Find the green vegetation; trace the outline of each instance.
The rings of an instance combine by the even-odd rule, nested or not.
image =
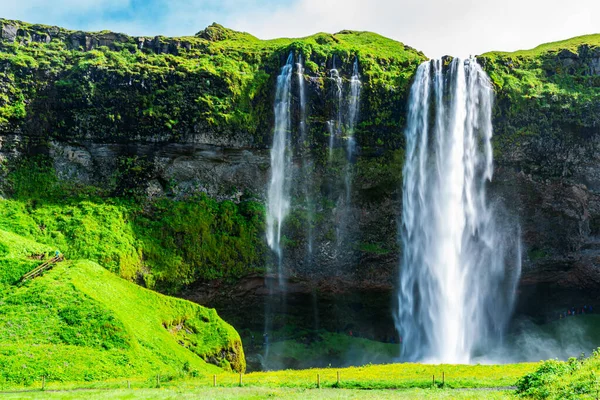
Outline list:
[[[3,251],[0,267],[0,338],[0,386],[27,385],[45,375],[47,381],[93,381],[121,377],[146,377],[160,373],[171,378],[217,372],[221,367],[244,371],[245,361],[239,336],[233,328],[221,320],[214,310],[204,308],[189,302],[160,295],[123,280],[90,261],[69,261],[60,263],[40,277],[20,285],[9,284],[35,264],[30,256],[34,255],[43,257],[51,248],[0,229],[0,247]]]
[[[344,390],[361,390],[365,394],[373,390],[408,390],[407,393],[434,393],[441,397],[454,398],[462,392],[455,389],[486,389],[486,391],[474,391],[470,393],[486,393],[491,388],[505,388],[514,384],[520,377],[537,369],[540,364],[484,365],[434,365],[412,364],[389,364],[385,365],[371,365],[338,369],[330,368],[265,372],[259,372],[242,375],[243,388],[239,388],[239,374],[223,372],[215,373],[218,389],[225,393],[244,393],[259,389],[292,389],[299,391],[317,389],[317,374],[320,378],[321,390],[337,390],[341,393],[352,393]],[[183,394],[208,390],[213,384],[213,375],[208,375],[197,378],[191,377],[160,382],[160,386],[167,391],[177,391]],[[79,388],[100,389],[122,389],[127,386],[127,381],[114,380],[87,383],[73,382],[69,383],[53,382],[47,384],[46,390],[71,390]],[[132,378],[128,381],[134,393],[141,389],[157,388],[156,375],[153,379]],[[340,383],[336,383],[339,371]],[[295,392],[284,390],[283,394]],[[150,394],[157,392],[141,391]],[[433,385],[433,374],[436,380]],[[35,385],[41,385],[39,380]],[[223,390],[229,387],[231,391]]]
[[[87,399],[97,400],[104,399],[197,399],[200,392],[202,398],[219,399],[236,399],[255,400],[267,398],[304,399],[439,399],[510,399],[515,397],[510,391],[488,391],[442,390],[436,389],[413,389],[392,391],[388,390],[325,389],[264,388],[256,388],[202,388],[201,392],[197,389],[178,388],[129,390],[125,389],[113,390],[93,390],[82,392],[51,392],[15,393],[3,394],[3,398],[10,399],[79,399],[83,395]]]
[[[0,19],[0,24],[16,25],[20,31],[15,41],[0,40],[0,75],[5,89],[0,96],[0,132],[14,132],[17,127],[24,127],[26,134],[32,126],[43,140],[54,138],[77,138],[91,126],[104,139],[129,141],[133,138],[166,138],[177,140],[192,133],[204,132],[213,134],[221,140],[232,140],[263,146],[270,138],[272,109],[271,98],[276,74],[289,53],[303,54],[306,64],[306,72],[328,87],[327,70],[335,57],[348,78],[355,57],[359,57],[363,82],[362,122],[356,135],[364,135],[364,143],[376,140],[376,135],[394,135],[399,139],[404,114],[398,104],[405,100],[412,76],[417,66],[425,57],[420,53],[400,43],[373,33],[344,31],[336,34],[321,33],[301,39],[260,40],[248,34],[213,25],[193,37],[171,38],[136,38],[108,32],[87,33],[70,31],[59,28]],[[312,140],[325,142],[323,122],[331,118],[326,107],[312,116]]]
[[[600,106],[597,100],[600,94],[600,35],[590,35],[542,45],[530,50],[518,51],[513,53],[493,52],[484,54],[478,58],[493,81],[497,94],[495,110],[495,156],[502,161],[509,161],[511,157],[503,157],[523,148],[531,142],[543,137],[545,149],[544,156],[535,154],[529,156],[525,166],[527,172],[535,171],[547,177],[565,176],[570,173],[569,163],[550,163],[545,159],[551,159],[549,152],[557,152],[556,157],[561,158],[560,150],[566,143],[584,143],[600,123]]]
[[[58,249],[71,259],[87,259],[97,262],[109,270],[127,279],[140,279],[147,287],[172,293],[200,279],[235,278],[263,266],[263,244],[261,240],[264,222],[262,206],[249,201],[236,204],[230,201],[218,202],[203,195],[191,197],[181,201],[162,199],[150,202],[120,197],[112,197],[93,187],[74,187],[68,183],[57,181],[54,171],[39,158],[22,163],[9,173],[5,189],[13,195],[11,199],[0,200],[0,228]],[[12,284],[33,262],[24,261],[18,271],[9,276],[7,271],[0,271],[0,279]]]
[[[536,371],[529,374],[518,381],[518,392],[521,396],[538,399],[566,399],[597,398],[600,391],[600,350],[596,350],[590,358],[572,358],[565,362],[554,360],[550,360],[543,363]]]

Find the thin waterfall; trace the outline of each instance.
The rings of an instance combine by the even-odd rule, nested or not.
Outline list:
[[[301,54],[295,68],[297,69],[296,75],[298,82],[298,87],[300,107],[299,136],[299,141],[302,152],[302,164],[303,186],[304,198],[306,206],[307,218],[307,247],[309,262],[312,262],[313,244],[313,235],[314,207],[312,203],[311,188],[313,180],[312,173],[312,161],[310,155],[310,150],[308,142],[306,122],[306,96],[303,58]]]
[[[361,84],[359,72],[358,58],[355,58],[353,66],[353,71],[350,82],[350,96],[348,104],[347,139],[347,164],[345,170],[346,203],[350,203],[351,181],[351,164],[354,156],[356,145],[354,135],[356,124],[358,119],[361,88]]]
[[[396,323],[403,340],[402,356],[404,360],[449,363],[469,363],[475,354],[484,353],[500,342],[512,312],[521,260],[518,230],[502,223],[499,210],[490,204],[486,195],[486,185],[492,179],[493,167],[491,138],[493,132],[491,118],[493,93],[489,79],[474,59],[464,60],[454,59],[447,68],[440,59],[419,65],[410,95],[406,135],[406,157],[403,172],[403,202],[400,232],[403,248],[398,298],[399,308]]]
[[[285,283],[282,267],[281,230],[283,222],[290,210],[290,185],[291,153],[290,145],[291,141],[290,135],[291,123],[291,87],[293,63],[293,54],[290,52],[285,65],[277,79],[276,91],[274,107],[275,121],[274,125],[273,142],[270,154],[271,162],[271,176],[268,188],[267,221],[267,243],[277,258],[277,278],[280,293],[279,300],[275,299],[274,281],[272,280],[273,268],[268,264],[265,282],[269,290],[270,297],[266,297],[265,312],[264,354],[261,360],[264,369],[268,366],[270,345],[269,334],[272,329],[273,317],[279,302],[279,308],[284,303]]]
[[[334,88],[337,101],[337,104],[335,120],[329,121],[328,125],[330,134],[329,145],[329,157],[331,162],[335,136],[337,136],[341,133],[342,125],[342,114],[343,92],[343,88],[342,79],[338,70],[336,67],[336,58],[334,55],[332,63],[332,68],[330,71],[330,79],[334,80],[335,88]]]
[[[271,177],[268,189],[267,222],[267,242],[278,258],[278,273],[281,281],[281,262],[282,258],[281,239],[281,230],[282,224],[289,212],[290,206],[290,184],[289,180],[290,158],[290,148],[289,150],[291,119],[290,115],[291,97],[291,82],[293,63],[293,54],[290,53],[286,63],[277,79],[276,95],[274,108],[275,118],[273,141],[271,152]]]

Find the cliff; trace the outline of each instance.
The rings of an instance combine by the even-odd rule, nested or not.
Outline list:
[[[539,46],[531,50],[511,53],[493,52],[478,57],[493,81],[497,95],[494,112],[496,177],[494,187],[507,204],[510,211],[519,215],[524,246],[524,266],[521,284],[524,299],[537,297],[536,306],[547,311],[553,307],[597,299],[600,281],[598,212],[599,213],[600,154],[598,145],[600,137],[600,35],[589,35]]]
[[[368,32],[323,33],[300,39],[264,40],[214,24],[193,36],[181,38],[135,37],[108,32],[88,33],[1,19],[0,64],[0,159],[4,167],[4,194],[21,202],[18,213],[29,235],[49,243],[50,232],[40,228],[52,224],[52,233],[77,255],[96,243],[77,244],[77,221],[88,223],[88,234],[101,227],[114,244],[108,257],[100,248],[91,257],[125,277],[164,292],[176,293],[205,304],[218,305],[235,321],[252,318],[254,328],[263,324],[264,266],[270,262],[264,243],[264,214],[276,77],[289,53],[305,58],[302,79],[307,89],[307,137],[303,142],[294,128],[293,210],[284,227],[285,267],[292,282],[288,286],[300,320],[312,319],[312,300],[322,311],[321,319],[331,330],[353,323],[375,324],[390,315],[400,253],[397,241],[406,108],[411,79],[425,55],[403,44]],[[597,300],[600,284],[597,262],[600,234],[598,151],[600,107],[600,49],[598,36],[587,36],[515,53],[487,53],[478,58],[492,79],[497,95],[494,110],[496,171],[490,194],[499,207],[520,219],[525,251],[521,311],[539,314],[583,298]],[[340,201],[345,190],[342,179],[347,136],[336,136],[330,162],[328,122],[336,117],[335,83],[328,74],[335,64],[347,86],[355,57],[359,60],[362,88],[349,202]],[[39,189],[18,186],[33,168],[51,194],[32,206],[28,202],[39,197]],[[293,79],[292,127],[300,126],[298,80]],[[307,187],[303,164],[310,158],[311,181]],[[73,218],[73,223],[55,223],[50,215]],[[388,317],[382,332],[392,328]]]

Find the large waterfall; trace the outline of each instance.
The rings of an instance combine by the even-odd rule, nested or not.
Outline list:
[[[406,137],[406,158],[403,173],[403,200],[401,234],[403,249],[400,275],[398,329],[402,337],[402,355],[404,360],[451,363],[468,363],[475,356],[483,353],[500,340],[511,315],[517,278],[520,271],[520,250],[517,230],[500,224],[499,213],[486,198],[486,184],[493,178],[491,116],[493,93],[489,79],[474,59],[454,59],[447,67],[442,60],[429,61],[419,66],[410,95]]]
[[[277,79],[276,95],[274,108],[275,118],[273,141],[271,152],[271,177],[268,190],[267,225],[267,240],[269,247],[276,253],[281,269],[281,230],[282,224],[290,209],[290,189],[289,185],[290,151],[288,144],[290,140],[290,131],[291,83],[293,64],[293,55],[291,52],[286,63]]]

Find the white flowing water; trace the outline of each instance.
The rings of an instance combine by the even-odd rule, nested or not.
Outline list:
[[[298,88],[300,105],[299,138],[299,143],[302,149],[302,164],[303,186],[304,197],[307,213],[307,246],[309,262],[311,262],[313,250],[313,235],[314,207],[312,203],[311,191],[313,182],[312,173],[312,161],[310,155],[310,148],[308,144],[306,121],[306,96],[303,58],[300,54],[296,68],[297,70],[296,75],[298,83]]]
[[[276,95],[274,108],[275,118],[273,141],[271,152],[271,177],[268,189],[267,220],[267,241],[269,246],[276,254],[278,258],[280,281],[282,275],[280,270],[282,253],[281,248],[281,230],[282,224],[289,212],[290,206],[290,184],[289,180],[290,158],[290,152],[289,148],[291,120],[290,116],[291,94],[291,82],[293,63],[293,56],[291,52],[286,63],[277,79]]]
[[[354,136],[355,129],[359,114],[360,97],[361,89],[361,84],[359,72],[358,60],[356,57],[353,67],[353,73],[350,82],[350,96],[348,104],[347,139],[347,158],[348,162],[345,169],[346,202],[350,203],[351,179],[351,163],[354,155],[356,144]]]
[[[341,133],[342,125],[342,112],[343,90],[343,84],[342,79],[336,67],[335,56],[334,56],[332,69],[330,71],[330,77],[334,82],[335,86],[334,89],[337,102],[336,116],[334,120],[329,121],[328,125],[329,125],[330,138],[329,141],[329,158],[331,162],[331,160],[334,144],[335,136],[337,136]]]
[[[499,224],[498,213],[486,197],[486,184],[493,178],[491,117],[493,93],[488,77],[474,59],[464,60],[455,59],[445,68],[441,60],[430,61],[419,66],[410,95],[406,134],[406,157],[403,173],[403,204],[400,231],[403,249],[398,298],[399,308],[396,323],[402,339],[402,359],[409,361],[452,363],[469,363],[474,356],[484,354],[500,341],[512,312],[517,280],[520,273],[520,248],[517,228]]]

